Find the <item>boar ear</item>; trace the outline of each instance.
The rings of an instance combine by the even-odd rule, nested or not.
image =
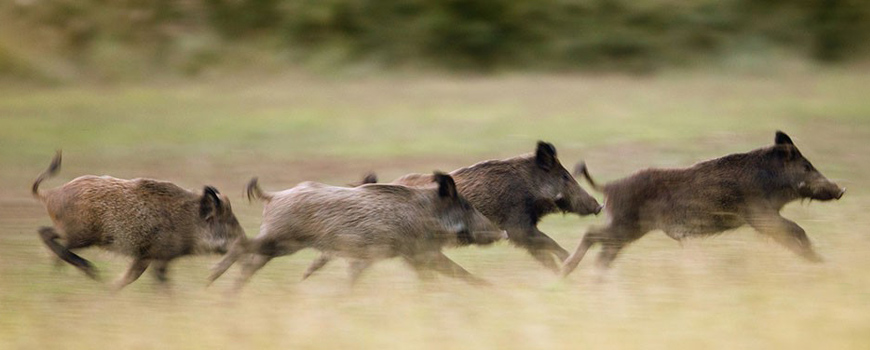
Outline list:
[[[440,197],[447,198],[456,198],[458,195],[455,183],[453,179],[450,175],[437,171],[434,174],[434,181],[438,183],[438,193]]]
[[[373,172],[368,172],[361,181],[353,183],[348,184],[348,187],[357,187],[368,184],[374,184],[378,182],[377,175]]]
[[[378,181],[376,174],[374,172],[370,172],[365,175],[365,176],[362,181],[362,184],[370,184],[377,183]]]
[[[222,210],[222,204],[220,199],[218,195],[219,192],[214,187],[210,186],[205,186],[203,191],[203,195],[200,201],[200,216],[204,219],[208,219],[214,216]]]
[[[782,145],[777,145],[773,147],[773,154],[777,157],[786,161],[791,161],[795,160],[798,156],[798,152],[795,146],[788,144]]]
[[[551,144],[547,142],[542,141],[538,141],[537,146],[535,158],[536,164],[541,168],[547,171],[551,170],[555,167],[557,162],[556,157],[556,151],[555,147]]]
[[[790,161],[796,158],[799,154],[793,142],[789,136],[781,131],[777,131],[775,138],[775,146],[775,151],[776,155],[785,160]]]
[[[780,145],[793,145],[793,143],[790,137],[786,134],[781,131],[777,131],[775,137],[775,144]]]

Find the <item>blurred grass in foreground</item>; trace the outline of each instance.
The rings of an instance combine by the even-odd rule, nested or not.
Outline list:
[[[866,348],[870,340],[870,256],[867,252],[870,163],[866,152],[870,133],[870,104],[865,93],[870,71],[856,70],[808,70],[752,75],[682,73],[647,78],[575,75],[560,76],[515,75],[472,79],[424,77],[379,79],[327,80],[298,75],[143,85],[40,87],[0,86],[0,307],[0,348],[309,348],[424,349],[533,348]],[[487,249],[465,248],[446,252],[467,269],[494,282],[495,288],[475,288],[443,278],[428,286],[416,280],[412,271],[395,260],[375,265],[354,291],[349,290],[343,262],[334,263],[306,282],[297,281],[315,252],[307,251],[269,263],[236,301],[222,297],[237,272],[235,268],[208,290],[203,288],[207,269],[217,257],[182,258],[172,266],[173,296],[159,295],[149,273],[116,296],[69,267],[57,271],[34,231],[49,222],[42,208],[29,197],[30,181],[47,165],[55,148],[65,149],[64,169],[48,188],[85,173],[159,177],[196,189],[209,182],[228,194],[248,235],[256,235],[261,207],[241,200],[243,182],[257,174],[266,189],[288,188],[305,179],[340,184],[358,179],[366,170],[376,170],[385,182],[405,173],[455,169],[483,159],[500,158],[531,151],[536,139],[553,141],[566,168],[583,158],[600,180],[616,179],[648,166],[687,166],[697,161],[769,145],[777,128],[789,133],[803,152],[825,175],[850,189],[842,201],[830,203],[792,204],[783,213],[803,226],[828,262],[811,266],[747,229],[681,245],[655,232],[626,249],[605,282],[596,284],[590,257],[563,283],[520,251],[502,244]],[[554,216],[545,219],[540,228],[572,251],[587,227],[604,219]],[[94,249],[81,254],[97,264],[108,281],[122,272],[129,261]]]

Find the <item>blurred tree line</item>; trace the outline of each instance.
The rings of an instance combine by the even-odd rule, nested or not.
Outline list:
[[[196,73],[207,66],[230,62],[257,65],[266,52],[282,61],[349,63],[369,62],[382,66],[415,66],[473,70],[524,69],[552,70],[589,69],[650,70],[663,66],[690,64],[735,52],[774,49],[826,63],[867,57],[870,40],[870,0],[391,0],[15,0],[0,6],[0,19],[16,25],[1,27],[6,33],[0,37],[0,72],[27,69],[27,57],[15,53],[14,39],[24,37],[45,52],[57,55],[77,66],[116,64],[122,69],[145,66]]]

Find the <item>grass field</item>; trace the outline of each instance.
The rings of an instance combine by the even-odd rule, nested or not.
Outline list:
[[[868,156],[870,133],[870,69],[854,68],[845,70],[802,70],[761,74],[671,73],[642,78],[604,75],[457,77],[319,78],[300,74],[131,85],[50,87],[0,86],[0,349],[298,348],[349,349],[554,349],[565,348],[866,349],[870,344],[870,233],[870,160]],[[236,299],[224,296],[237,269],[207,289],[204,280],[217,256],[185,258],[171,266],[172,293],[161,294],[149,273],[116,295],[69,266],[57,268],[35,233],[38,226],[50,223],[42,207],[28,193],[33,178],[47,166],[55,149],[64,149],[62,174],[43,185],[51,188],[82,174],[162,178],[195,190],[208,183],[229,194],[248,236],[257,235],[261,206],[243,200],[243,185],[256,175],[265,189],[286,189],[305,179],[345,185],[373,169],[386,181],[410,172],[452,169],[486,159],[507,157],[532,151],[536,139],[553,141],[566,168],[583,158],[599,181],[616,179],[646,167],[674,167],[772,144],[775,129],[787,131],[814,166],[849,190],[840,202],[789,205],[783,213],[804,227],[827,263],[811,265],[748,229],[679,244],[656,231],[625,250],[603,282],[597,282],[590,258],[563,282],[523,252],[503,242],[493,247],[452,249],[446,253],[474,273],[492,281],[494,288],[477,288],[444,278],[426,285],[398,260],[376,264],[354,289],[349,288],[343,262],[334,263],[309,280],[298,281],[315,252],[307,251],[269,263]],[[539,226],[569,250],[574,250],[586,228],[604,218],[553,215]],[[93,249],[82,251],[110,282],[126,268],[128,259]]]

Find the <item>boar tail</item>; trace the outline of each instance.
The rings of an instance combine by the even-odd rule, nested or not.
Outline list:
[[[32,186],[32,193],[34,197],[42,201],[44,198],[39,191],[39,187],[42,181],[49,178],[55,176],[59,172],[61,164],[62,154],[59,149],[56,154],[48,168],[38,176]]]
[[[247,197],[250,202],[254,199],[258,199],[267,201],[271,201],[273,195],[265,192],[259,187],[258,182],[258,178],[254,176],[249,182],[247,186]]]
[[[603,188],[596,183],[592,178],[589,173],[587,168],[586,163],[582,161],[576,165],[574,171],[574,175],[577,176],[582,174],[585,178],[592,188],[599,192],[603,192]]]

